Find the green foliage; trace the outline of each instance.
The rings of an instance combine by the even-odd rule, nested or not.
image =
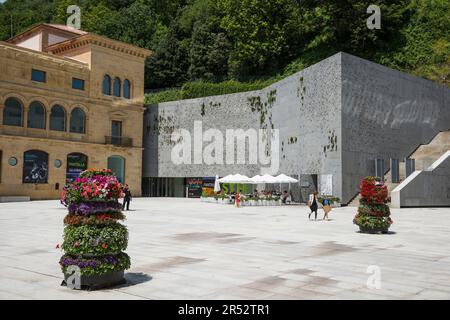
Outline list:
[[[239,79],[247,73],[260,74],[262,70],[266,71],[275,71],[296,51],[294,47],[302,36],[302,29],[299,23],[300,11],[300,6],[293,0],[218,0],[219,6],[223,14],[221,25],[233,42],[233,50],[230,54],[229,66],[231,75]]]
[[[259,81],[244,83],[232,80],[223,82],[219,83],[205,82],[200,81],[196,82],[189,82],[184,85],[181,90],[181,95],[183,99],[197,98],[198,97],[220,95],[233,93],[245,91],[250,91],[262,89],[273,82],[267,81]]]
[[[321,203],[323,205],[325,199],[327,199],[329,201],[329,205],[333,205],[334,203],[338,203],[340,202],[340,198],[339,197],[331,196],[319,196],[318,199],[319,203]]]
[[[146,88],[157,89],[183,86],[182,90],[147,95],[147,101],[154,102],[166,101],[180,97],[187,98],[258,89],[260,83],[271,83],[278,79],[294,73],[340,51],[344,51],[391,67],[449,85],[450,72],[450,2],[446,0],[377,0],[343,0],[337,1],[289,0],[78,0],[8,0],[0,6],[0,40],[5,40],[39,22],[66,23],[67,15],[66,10],[69,5],[76,3],[82,10],[82,29],[153,50],[154,54],[146,62]],[[371,4],[380,5],[382,12],[382,30],[370,30],[366,27],[367,7]]]
[[[177,88],[172,88],[160,91],[145,94],[145,105],[150,105],[164,102],[182,100],[181,89]]]
[[[7,0],[6,2],[0,5],[0,40],[6,40],[17,34],[21,33],[33,25],[43,22],[48,22],[52,21],[53,13],[55,6],[55,0]]]
[[[119,223],[101,226],[97,225],[70,225],[65,227],[64,232],[64,241],[61,248],[68,254],[71,255],[89,254],[96,255],[109,254],[111,253],[116,254],[126,249],[128,241],[128,233],[127,228]]]
[[[68,265],[78,265],[80,268],[80,273],[87,276],[92,275],[99,275],[111,272],[125,270],[130,268],[130,259],[127,254],[123,252],[117,255],[92,258],[74,258],[69,255],[65,255],[61,257],[60,262],[61,268],[63,273],[66,273]]]
[[[359,226],[363,232],[370,231],[377,232],[379,231],[386,232],[393,222],[390,216],[390,207],[386,204],[388,199],[388,192],[386,184],[376,177],[367,176],[360,182],[360,191],[361,197],[358,212],[354,218],[353,223]]]
[[[148,105],[170,101],[174,101],[184,99],[191,99],[200,97],[220,95],[241,92],[259,90],[266,87],[276,81],[277,78],[266,80],[259,80],[251,82],[241,82],[230,80],[218,83],[200,81],[192,82],[188,82],[183,85],[182,88],[175,88],[146,94],[145,104]]]
[[[388,217],[376,217],[364,215],[357,215],[354,219],[354,223],[359,226],[368,229],[385,229],[389,228],[392,223],[392,220]]]

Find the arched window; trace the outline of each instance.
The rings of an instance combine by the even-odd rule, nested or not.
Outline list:
[[[111,95],[111,77],[109,75],[105,75],[103,81],[103,94],[106,95]]]
[[[87,169],[88,161],[88,156],[84,154],[80,153],[71,153],[67,155],[67,159],[66,180],[67,182],[71,182],[77,178],[78,178],[81,173],[82,172]]]
[[[24,151],[23,176],[23,183],[47,183],[48,179],[48,154],[45,152],[37,150],[30,150],[25,152]]]
[[[66,114],[65,110],[62,106],[58,105],[54,105],[51,110],[50,119],[50,130],[59,131],[65,131],[66,129]]]
[[[108,169],[112,170],[113,172],[117,177],[119,181],[122,185],[125,181],[125,160],[123,157],[119,156],[109,156],[107,162]]]
[[[16,126],[23,126],[23,106],[20,100],[11,97],[6,100],[4,109],[3,114],[3,125]]]
[[[84,112],[80,108],[76,108],[72,110],[70,120],[70,132],[76,133],[80,133],[84,134],[85,133],[85,129],[86,117]]]
[[[127,99],[130,99],[131,97],[131,85],[129,80],[127,79],[125,79],[123,85],[123,97]]]
[[[116,77],[114,80],[113,91],[114,96],[119,97],[120,97],[121,93],[121,81],[120,79]]]
[[[44,129],[45,129],[45,119],[46,121],[45,107],[39,102],[35,101],[30,104],[28,112],[28,124],[27,124],[29,128]]]

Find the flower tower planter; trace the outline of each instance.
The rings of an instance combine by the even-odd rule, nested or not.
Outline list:
[[[75,180],[64,188],[62,199],[62,203],[68,207],[68,213],[64,219],[64,241],[61,247],[65,252],[59,261],[65,279],[61,285],[69,285],[77,289],[86,289],[90,290],[103,288],[125,283],[124,271],[130,267],[130,257],[123,251],[127,248],[128,240],[128,232],[126,227],[119,222],[126,218],[122,213],[122,206],[118,200],[121,195],[121,185],[117,179],[110,170],[89,169],[81,173],[80,177]],[[78,281],[71,278],[76,272],[79,277]]]
[[[388,193],[387,186],[377,178],[373,177],[367,177],[362,180],[359,187],[361,196],[360,203],[357,214],[353,220],[354,224],[358,225],[362,233],[387,233],[389,228],[393,222],[390,216],[390,210],[387,204]]]

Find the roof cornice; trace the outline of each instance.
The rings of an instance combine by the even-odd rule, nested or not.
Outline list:
[[[152,51],[132,45],[122,42],[114,40],[101,36],[94,34],[90,33],[85,35],[81,35],[72,39],[49,46],[46,50],[50,53],[58,55],[70,50],[76,49],[82,47],[89,45],[94,45],[99,46],[117,51],[123,53],[138,57],[144,59],[151,55]]]
[[[59,65],[63,64],[69,67],[73,67],[73,68],[89,70],[88,64],[87,63],[68,58],[58,56],[43,52],[21,47],[4,41],[0,41],[0,49],[5,50],[9,50],[13,52],[17,55],[20,54],[24,54],[36,57],[42,60],[45,60]]]
[[[84,31],[73,29],[75,30],[65,29],[59,28],[55,25],[44,23],[40,23],[34,25],[13,37],[7,40],[6,42],[12,43],[14,44],[21,41],[24,38],[31,34],[45,30],[52,30],[57,32],[58,33],[66,35],[69,37],[72,36],[78,36],[82,33],[86,33]]]

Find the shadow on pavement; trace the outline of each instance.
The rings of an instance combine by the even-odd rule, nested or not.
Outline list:
[[[130,272],[132,273],[125,273],[125,275],[124,276],[127,282],[127,283],[119,287],[127,287],[143,283],[152,280],[152,277],[146,274],[141,272],[139,273],[134,273]]]

